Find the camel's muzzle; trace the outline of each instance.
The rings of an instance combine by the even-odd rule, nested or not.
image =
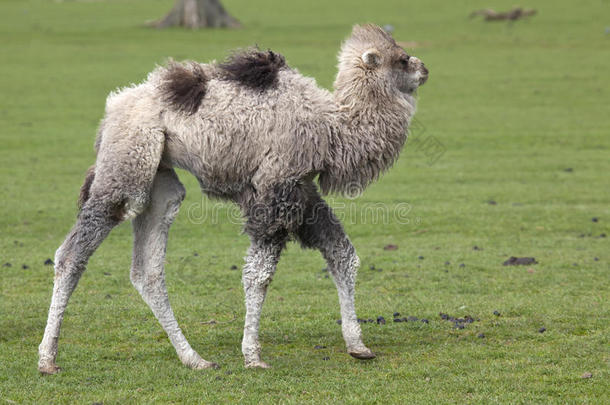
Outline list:
[[[423,63],[422,62],[420,70],[421,74],[419,86],[423,85],[428,80],[429,74],[429,70],[425,67]]]

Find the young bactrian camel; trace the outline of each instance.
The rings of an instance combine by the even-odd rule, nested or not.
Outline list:
[[[222,64],[172,63],[154,70],[145,82],[109,95],[96,142],[97,160],[86,176],[79,201],[81,206],[75,225],[56,253],[54,289],[45,332],[39,348],[39,370],[46,374],[57,373],[56,359],[60,326],[67,302],[94,251],[114,226],[125,220],[132,220],[135,240],[130,280],[159,320],[184,365],[197,369],[216,367],[193,350],[182,333],[169,304],[164,278],[164,259],[168,230],[186,193],[172,167],[184,168],[196,176],[205,194],[237,202],[246,219],[245,230],[251,241],[243,271],[246,311],[242,348],[246,367],[269,367],[262,359],[258,335],[262,305],[281,252],[289,238],[295,238],[303,247],[321,250],[338,290],[342,322],[341,326],[348,353],[361,360],[375,357],[363,343],[354,305],[355,278],[359,260],[339,221],[319,194],[314,181],[316,177],[323,193],[361,190],[393,164],[406,139],[407,126],[415,110],[414,91],[427,80],[428,71],[420,60],[407,54],[389,35],[375,25],[356,26],[340,50],[338,72],[332,94],[286,65],[282,55],[252,49],[234,54]]]

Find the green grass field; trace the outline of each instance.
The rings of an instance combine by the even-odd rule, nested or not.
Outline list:
[[[144,22],[164,15],[173,0],[41,1],[1,0],[0,15],[0,403],[229,403],[607,403],[610,396],[610,243],[610,181],[610,117],[608,113],[610,45],[610,3],[601,0],[529,2],[540,14],[512,25],[467,19],[470,11],[491,6],[508,10],[515,1],[272,1],[223,0],[225,5],[246,27],[235,31],[156,31],[144,27]],[[291,243],[280,263],[263,312],[261,331],[264,359],[273,365],[272,370],[244,370],[240,347],[244,309],[240,268],[248,243],[230,205],[214,203],[201,196],[194,177],[179,172],[188,194],[170,235],[166,269],[170,296],[176,316],[191,344],[204,358],[221,363],[221,370],[195,371],[183,367],[156,319],[129,282],[131,225],[118,226],[94,255],[66,311],[59,348],[60,375],[42,377],[37,371],[37,348],[44,330],[53,280],[52,266],[45,266],[75,220],[77,195],[87,167],[94,162],[93,139],[109,91],[138,81],[168,57],[204,61],[223,58],[230,49],[255,44],[283,53],[291,65],[329,89],[334,77],[338,44],[358,21],[394,25],[397,40],[418,43],[410,52],[420,57],[431,71],[430,81],[422,88],[413,136],[395,167],[357,200],[331,197],[361,258],[356,304],[360,318],[386,317],[387,325],[363,324],[364,340],[379,356],[366,363],[348,357],[340,334],[338,296],[320,255]],[[481,319],[459,330],[439,317],[439,312]],[[539,264],[506,268],[502,263],[511,256],[533,256]],[[394,311],[430,320],[423,322],[392,323]],[[363,214],[372,206],[385,207],[387,214],[375,220]],[[383,250],[388,243],[399,246],[397,250]],[[431,143],[445,153],[431,153]]]

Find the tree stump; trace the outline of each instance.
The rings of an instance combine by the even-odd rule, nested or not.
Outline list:
[[[150,24],[158,29],[176,26],[180,26],[193,29],[206,28],[237,28],[242,25],[225,10],[219,0],[177,0],[171,11],[163,18]]]

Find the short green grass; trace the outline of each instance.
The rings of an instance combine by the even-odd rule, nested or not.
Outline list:
[[[172,0],[42,1],[3,0],[0,4],[0,266],[0,403],[265,403],[608,403],[610,350],[609,244],[602,234],[610,234],[610,118],[608,114],[610,45],[608,1],[536,1],[539,15],[512,25],[467,19],[469,11],[490,6],[488,1],[270,1],[224,0],[225,5],[246,27],[238,31],[154,31],[142,25],[170,9]],[[53,280],[52,267],[43,265],[62,241],[76,215],[76,197],[86,169],[94,160],[92,144],[108,91],[140,80],[165,58],[207,60],[223,58],[229,49],[255,44],[284,53],[290,64],[328,88],[333,82],[338,46],[355,22],[394,24],[397,40],[418,42],[412,52],[424,60],[432,75],[422,90],[414,135],[394,169],[358,199],[331,198],[362,259],[356,302],[360,318],[391,317],[394,311],[431,320],[429,324],[418,322],[362,325],[365,342],[379,355],[375,361],[359,362],[346,355],[338,324],[339,312],[335,289],[318,254],[290,245],[281,261],[263,312],[261,335],[264,358],[274,366],[271,370],[244,370],[240,350],[243,302],[239,268],[248,242],[229,204],[216,205],[200,195],[193,176],[180,172],[189,193],[171,233],[167,257],[168,286],[175,314],[192,345],[207,359],[221,363],[218,371],[192,371],[181,365],[160,326],[129,282],[131,232],[128,223],[117,228],[94,256],[65,314],[58,362],[64,369],[59,375],[43,377],[36,371],[37,349],[44,328]],[[456,316],[472,315],[480,320],[459,331],[438,316],[440,311]],[[505,268],[501,263],[511,256],[535,256],[539,265]],[[372,206],[386,207],[386,217],[361,216]],[[513,7],[514,0],[492,2],[499,10]],[[434,143],[445,152],[440,156],[426,147]],[[383,250],[386,244],[398,245],[398,250]]]

